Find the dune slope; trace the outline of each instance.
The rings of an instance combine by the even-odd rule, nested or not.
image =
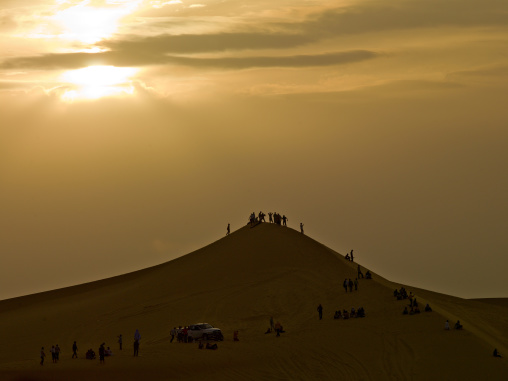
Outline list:
[[[505,355],[508,330],[506,305],[471,301],[408,287],[420,301],[430,303],[435,312],[409,316],[400,314],[408,301],[396,301],[392,291],[399,286],[374,273],[372,280],[359,280],[358,290],[346,293],[342,286],[344,278],[356,279],[357,266],[318,242],[291,229],[269,224],[261,224],[252,229],[247,226],[197,251],[162,265],[106,280],[0,302],[0,321],[7,340],[0,350],[0,378],[18,380],[111,380],[144,377],[153,380],[179,379],[284,380],[428,380],[506,379],[508,372],[507,360],[492,358],[494,345]],[[199,350],[196,344],[169,343],[171,327],[207,321],[222,329],[226,337],[217,351]],[[83,359],[86,348],[96,349],[103,341],[116,353],[103,364]],[[367,316],[361,319],[336,320],[332,318],[335,309],[365,308]],[[286,332],[280,337],[265,333],[271,315],[283,325]],[[142,334],[140,357],[132,358],[132,342],[135,328]],[[62,347],[61,362],[52,365],[48,350],[54,343]],[[464,331],[443,331],[445,319],[463,321]],[[48,357],[44,366],[39,366],[39,349],[45,346]],[[78,343],[80,359],[71,359],[71,347],[74,340]],[[124,350],[120,353],[115,340],[120,333],[124,335]],[[317,305],[324,307],[324,320],[318,320]],[[232,342],[233,330],[239,330],[240,342]]]

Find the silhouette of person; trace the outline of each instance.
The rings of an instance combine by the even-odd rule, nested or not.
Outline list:
[[[302,223],[300,223],[300,226],[301,234],[304,234],[304,229],[303,228],[304,224]]]
[[[283,226],[287,226],[286,221],[289,219],[284,215],[282,216]]]
[[[350,255],[350,256],[351,259],[349,260],[354,261],[353,250],[351,250]]]
[[[358,278],[364,278],[364,276],[361,270],[360,266],[359,264],[357,270],[358,274]]]
[[[323,308],[321,304],[319,304],[319,307],[318,305],[317,310],[319,315],[319,319],[322,320],[322,316]]]
[[[73,353],[72,358],[77,358],[77,348],[78,350],[77,345],[75,340],[72,347]]]
[[[119,350],[122,350],[122,346],[123,342],[122,334],[121,334],[118,336]]]
[[[272,223],[273,223],[273,216],[272,218],[273,214],[274,213],[270,212],[268,214],[269,218],[269,222]]]
[[[42,347],[40,352],[40,356],[41,360],[40,365],[43,365],[44,364],[44,360],[46,355],[45,354],[44,347]]]
[[[344,287],[346,293],[347,293],[348,283],[347,279],[345,279],[343,283],[343,287]]]
[[[500,357],[502,357],[498,351],[496,347],[493,352],[493,356],[496,357],[502,358]]]
[[[139,353],[139,342],[141,338],[141,336],[138,329],[136,329],[134,337],[134,356],[136,356],[137,357]]]
[[[446,320],[444,329],[446,330],[450,330],[450,327],[449,322],[450,321]]]
[[[101,364],[103,364],[105,361],[105,349],[104,347],[105,343],[102,343],[99,348],[99,359]]]
[[[230,225],[228,222],[227,229],[227,234],[225,235],[229,235],[230,233]]]

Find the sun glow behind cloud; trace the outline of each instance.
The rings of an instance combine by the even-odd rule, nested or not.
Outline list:
[[[125,2],[106,2],[104,7],[91,6],[91,0],[85,0],[76,5],[57,12],[51,19],[58,24],[62,31],[58,35],[59,38],[81,42],[87,44],[91,44],[101,40],[112,36],[118,29],[121,19],[135,11],[142,2],[142,0]]]
[[[107,66],[89,66],[91,67],[68,71],[61,76],[61,80],[73,86],[73,89],[66,91],[62,96],[63,100],[68,101],[92,99],[96,99],[109,96],[128,94],[132,94],[134,89],[131,82],[130,78],[135,75],[138,69],[134,68]]]

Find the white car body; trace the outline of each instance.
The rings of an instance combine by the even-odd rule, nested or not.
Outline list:
[[[189,325],[188,332],[188,336],[194,340],[202,339],[205,340],[211,339],[214,340],[223,340],[223,336],[221,331],[219,328],[215,328],[211,325],[207,323],[199,323],[195,324]]]

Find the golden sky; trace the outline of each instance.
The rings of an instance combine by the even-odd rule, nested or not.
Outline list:
[[[244,225],[252,211],[285,213],[294,229],[303,221],[307,235],[344,254],[353,248],[360,263],[394,281],[464,297],[508,297],[508,198],[508,2],[502,0],[322,1],[306,0],[245,2],[224,0],[80,0],[73,1],[1,0],[0,13],[0,299],[112,276],[164,262],[199,248],[223,236],[228,222],[234,230]]]

